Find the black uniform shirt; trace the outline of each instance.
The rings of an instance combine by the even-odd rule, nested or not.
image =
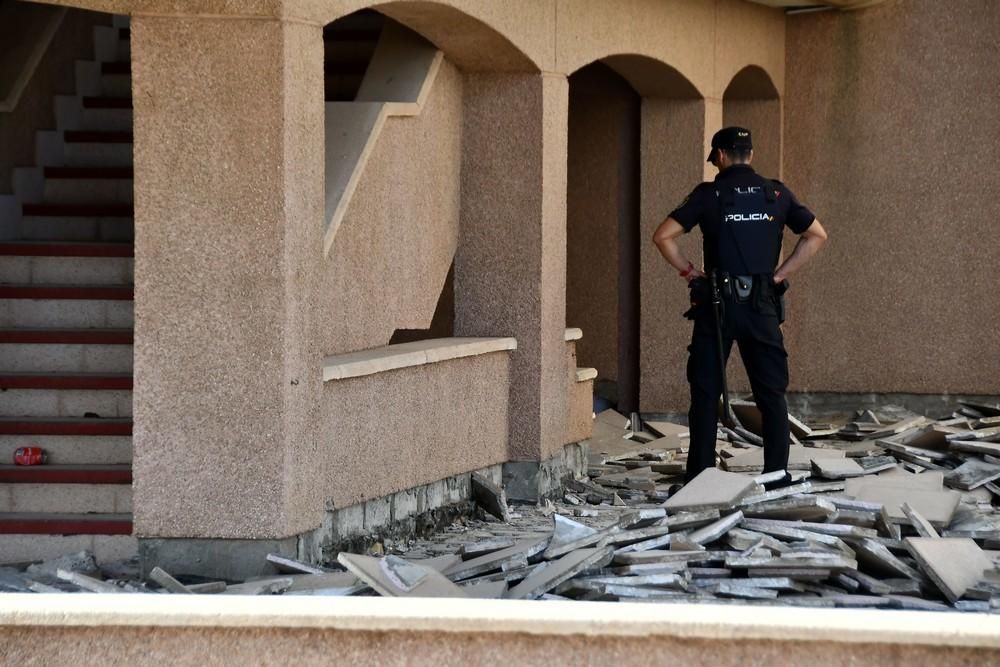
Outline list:
[[[700,226],[703,234],[703,243],[705,270],[710,271],[717,267],[719,254],[719,236],[721,229],[721,221],[720,198],[718,194],[722,189],[757,184],[760,178],[749,165],[734,165],[717,175],[714,181],[700,184],[692,192],[669,216],[677,220],[688,233],[696,226]],[[779,181],[770,181],[774,183],[779,216],[787,227],[797,234],[801,234],[811,225],[815,218],[811,211],[801,204],[787,187]]]

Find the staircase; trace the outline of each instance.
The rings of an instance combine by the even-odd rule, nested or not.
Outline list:
[[[41,558],[91,548],[102,558],[127,557],[135,552],[131,511],[133,229],[132,116],[128,19],[109,17],[108,25],[95,28],[93,59],[76,62],[76,95],[55,97],[56,129],[37,132],[35,166],[14,171],[14,193],[21,210],[12,238],[0,241],[0,563]],[[48,454],[47,465],[29,467],[13,466],[14,451],[21,446],[41,446]]]

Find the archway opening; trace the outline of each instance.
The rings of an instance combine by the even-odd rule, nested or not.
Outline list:
[[[567,203],[567,325],[583,329],[583,338],[577,342],[578,364],[598,369],[594,395],[626,413],[641,409],[661,411],[672,405],[670,383],[664,367],[675,365],[664,350],[684,345],[674,337],[665,314],[671,311],[661,285],[665,273],[662,260],[648,242],[655,228],[684,192],[700,180],[704,126],[704,105],[700,94],[682,74],[662,62],[644,56],[625,54],[610,56],[577,70],[569,79],[569,115]]]
[[[750,128],[753,134],[754,148],[754,165],[758,172],[768,177],[781,178],[781,107],[777,90],[767,73],[760,67],[751,65],[744,68],[735,75],[723,94],[723,125],[728,126],[735,125]]]

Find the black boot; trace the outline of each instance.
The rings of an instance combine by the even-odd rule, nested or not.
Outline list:
[[[783,478],[770,482],[765,483],[764,487],[766,491],[771,491],[791,486],[793,483],[791,475],[786,471]]]

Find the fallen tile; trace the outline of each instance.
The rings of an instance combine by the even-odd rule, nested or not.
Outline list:
[[[737,511],[728,515],[713,523],[693,531],[686,536],[686,539],[693,544],[704,545],[719,539],[743,520],[744,516],[743,511]]]
[[[510,510],[507,503],[506,495],[503,489],[479,473],[473,472],[471,476],[471,490],[472,500],[486,512],[506,523],[510,521]]]
[[[940,537],[934,527],[921,515],[911,507],[909,503],[901,503],[901,510],[907,518],[920,537],[931,538],[936,538]]]
[[[549,540],[549,536],[520,540],[510,547],[459,563],[444,572],[445,576],[452,581],[470,578],[482,574],[501,569],[503,563],[520,555],[529,559],[545,550]]]
[[[708,467],[663,504],[664,508],[671,512],[732,508],[745,496],[757,488],[752,478]]]
[[[262,595],[281,594],[287,591],[293,585],[294,581],[291,574],[287,576],[264,578],[226,586],[226,590],[220,593],[226,595]]]
[[[984,571],[994,568],[992,562],[972,539],[964,538],[906,538],[905,544],[923,571],[952,604],[964,596],[967,589],[980,581]]]
[[[496,582],[481,582],[464,585],[460,587],[467,597],[481,599],[502,599],[508,589],[507,581],[498,581]]]
[[[991,464],[979,459],[969,458],[961,465],[948,473],[944,477],[944,483],[953,488],[965,490],[975,489],[1000,478],[1000,465]]]
[[[810,521],[829,519],[838,516],[838,508],[826,498],[809,495],[797,495],[772,501],[750,504],[743,507],[743,513],[749,518],[762,518]]]
[[[307,563],[294,559],[272,553],[266,555],[266,560],[271,563],[277,568],[279,572],[290,573],[321,574],[330,571],[325,568]]]
[[[814,474],[820,477],[833,480],[846,479],[852,477],[858,477],[866,474],[866,470],[853,459],[849,458],[827,458],[811,459],[811,466]]]
[[[515,540],[511,537],[496,537],[490,539],[464,545],[460,551],[461,558],[466,560],[488,554],[514,546]]]
[[[108,583],[80,573],[60,569],[56,569],[55,576],[60,579],[71,583],[90,592],[101,593],[114,593],[114,594],[127,593],[124,589],[113,584]]]
[[[547,567],[533,573],[527,577],[516,586],[507,591],[504,597],[508,599],[535,599],[581,572],[591,568],[600,567],[610,561],[613,551],[608,547],[579,549],[549,563]]]
[[[157,566],[153,568],[148,577],[170,593],[181,594],[195,594],[192,591],[164,570]]]
[[[858,561],[863,565],[865,569],[875,573],[890,576],[900,576],[918,581],[923,579],[919,573],[893,554],[886,546],[872,539],[863,539],[851,544],[856,552]]]
[[[341,552],[338,556],[338,562],[381,595],[389,597],[466,597],[463,590],[433,568],[419,565],[414,561],[409,561],[390,555],[383,558],[378,558]]]

